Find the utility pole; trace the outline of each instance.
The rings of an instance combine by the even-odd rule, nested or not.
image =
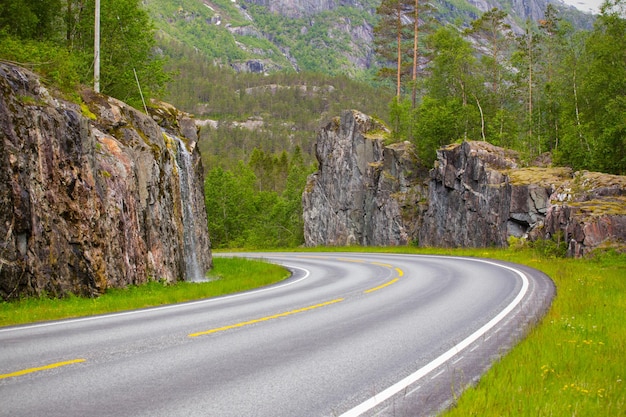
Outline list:
[[[95,18],[94,41],[94,91],[99,94],[100,90],[100,0],[95,0]]]

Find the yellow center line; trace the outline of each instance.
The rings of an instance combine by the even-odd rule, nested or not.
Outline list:
[[[83,359],[75,359],[72,360],[54,363],[47,365],[39,367],[31,368],[18,371],[12,373],[0,374],[0,379],[2,379],[19,376],[40,371],[52,369],[68,365],[84,362],[87,360]]]
[[[375,262],[371,262],[371,264],[384,267],[388,268],[392,268],[392,265],[388,264]]]
[[[400,277],[401,277],[405,274],[404,273],[402,269],[395,267],[397,268],[394,268],[398,275],[399,276],[383,284],[376,287],[374,287],[364,291],[365,294],[370,293],[379,290],[388,286],[398,281]],[[391,265],[387,265],[383,264],[373,263],[373,264],[377,265],[392,267]]]
[[[221,327],[199,332],[189,334],[188,337],[196,337],[204,335],[210,334],[235,328],[237,328],[257,323],[283,317],[302,312],[307,311],[326,306],[343,301],[345,298],[339,298],[337,299],[318,304],[313,305],[306,307],[284,312],[273,315],[251,320],[234,324]]]
[[[395,278],[381,285],[364,291],[364,293],[371,293],[371,292],[379,290],[392,284],[398,281],[399,279],[400,278]]]
[[[337,258],[338,261],[346,262],[359,263],[364,263],[367,261],[357,259],[347,258]]]

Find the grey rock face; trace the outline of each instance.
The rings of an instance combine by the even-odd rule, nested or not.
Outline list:
[[[521,167],[516,153],[484,142],[465,142],[440,149],[427,188],[424,184],[425,171],[417,159],[412,145],[408,142],[384,146],[382,139],[387,130],[360,112],[346,111],[320,131],[317,142],[318,171],[310,176],[303,198],[305,237],[306,245],[402,245],[419,241],[419,246],[450,247],[506,247],[510,236],[529,240],[550,239],[567,242],[569,256],[582,256],[597,248],[608,247],[626,250],[626,177],[585,172],[573,173],[570,168]]]
[[[460,145],[453,145],[437,151],[437,161],[431,175],[428,200],[429,206],[420,233],[420,246],[456,247],[465,246],[477,247],[492,246],[506,246],[507,226],[511,201],[511,188],[508,177],[501,171],[517,167],[514,154],[484,142],[465,142]]]
[[[609,247],[620,249],[626,248],[626,177],[586,172],[572,173],[571,169],[562,167],[552,168],[536,167],[518,168],[518,160],[513,152],[482,142],[465,142],[459,145],[452,145],[438,151],[438,159],[431,175],[429,190],[429,204],[420,233],[420,246],[458,247],[507,247],[509,236],[531,240],[548,239],[567,242],[569,256],[582,256],[596,248]]]
[[[83,95],[84,105],[80,106],[54,96],[29,71],[7,64],[0,64],[0,233],[2,240],[0,251],[0,297],[7,299],[29,294],[46,294],[58,296],[68,293],[94,296],[109,288],[143,283],[152,278],[172,281],[189,278],[188,259],[194,256],[202,274],[211,267],[211,256],[203,194],[201,161],[195,145],[197,131],[192,119],[165,107],[152,118],[116,100],[87,91]],[[190,212],[196,226],[189,223]]]
[[[354,110],[343,112],[340,118],[336,118],[320,131],[317,138],[316,153],[320,169],[309,177],[303,196],[304,228],[305,244],[309,246],[326,245],[403,245],[415,239],[424,207],[420,202],[423,198],[425,190],[419,179],[426,171],[421,171],[412,145],[407,142],[384,147],[383,137],[389,133],[386,127],[360,112]]]

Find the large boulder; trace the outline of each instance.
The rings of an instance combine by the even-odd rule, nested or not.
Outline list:
[[[5,300],[29,294],[61,296],[68,293],[95,296],[110,288],[143,283],[150,279],[170,281],[199,278],[211,267],[211,256],[203,194],[201,161],[196,145],[197,133],[193,121],[183,114],[164,108],[152,118],[115,99],[88,91],[83,92],[82,105],[67,101],[45,88],[35,74],[15,66],[0,62],[0,236],[0,297]]]

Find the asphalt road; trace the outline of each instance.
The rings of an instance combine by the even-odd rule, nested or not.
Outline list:
[[[165,307],[80,319],[0,329],[0,416],[25,416],[238,416],[419,416],[436,414],[470,383],[474,381],[542,316],[554,295],[554,286],[547,276],[530,268],[474,259],[383,254],[291,253],[250,254],[287,265],[294,275],[283,283],[246,293]]]

